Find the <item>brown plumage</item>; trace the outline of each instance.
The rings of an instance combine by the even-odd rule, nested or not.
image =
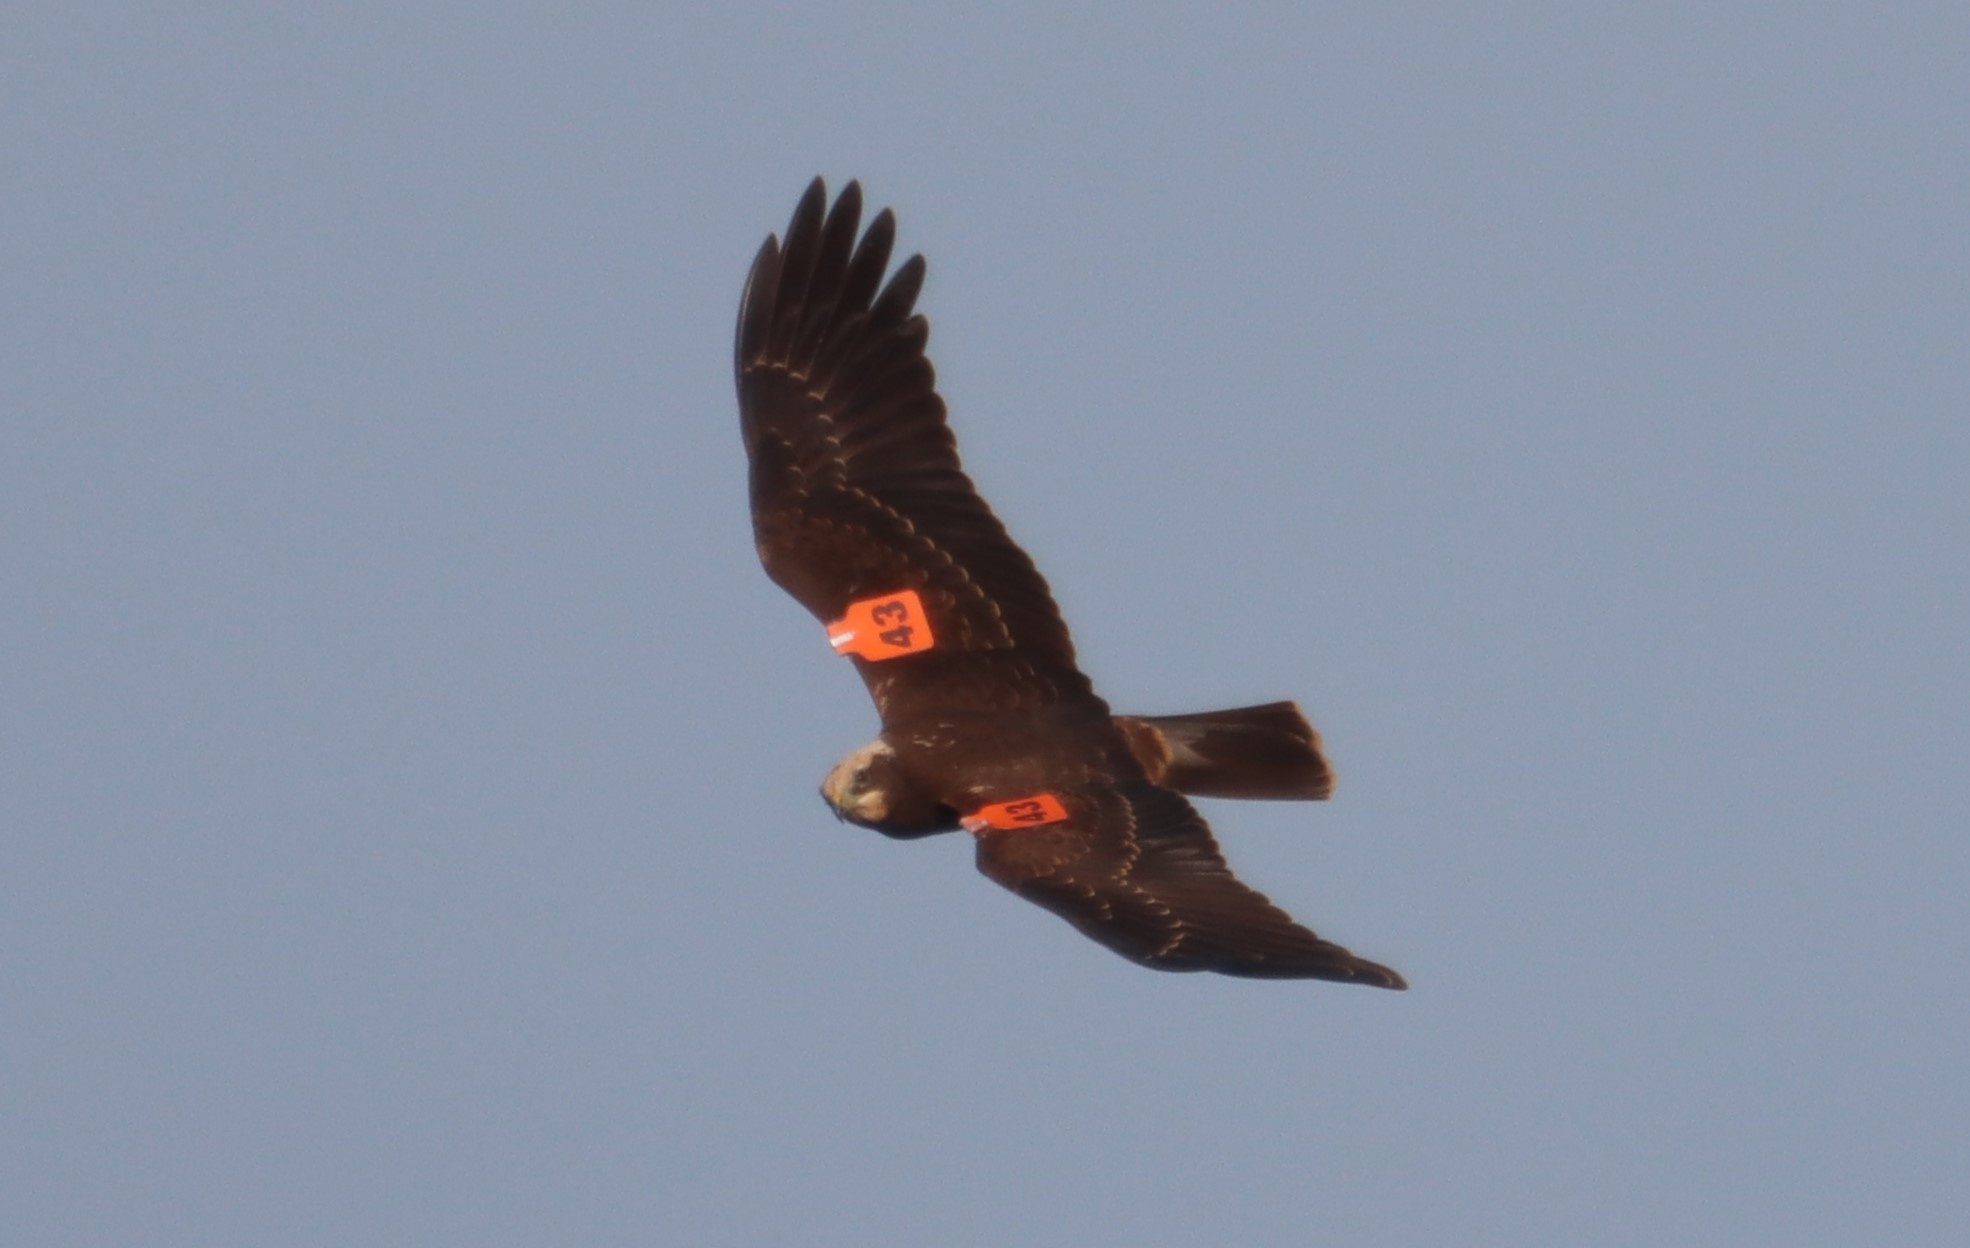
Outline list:
[[[846,644],[883,720],[882,736],[843,760],[824,781],[822,794],[840,817],[901,838],[970,829],[982,873],[1067,920],[1102,945],[1149,967],[1270,978],[1322,978],[1401,989],[1401,976],[1318,937],[1233,877],[1202,818],[1181,794],[1276,799],[1324,799],[1333,783],[1317,734],[1291,702],[1180,716],[1115,717],[1076,664],[1071,639],[1045,581],[963,474],[926,350],[928,324],[913,308],[926,271],[922,256],[911,256],[885,281],[896,227],[887,209],[860,232],[861,189],[851,181],[831,207],[817,178],[797,206],[784,240],[767,238],[746,283],[737,325],[736,370],[757,547],[767,572]],[[880,629],[886,652],[867,639]]]

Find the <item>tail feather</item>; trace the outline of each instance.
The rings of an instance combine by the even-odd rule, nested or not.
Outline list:
[[[1152,781],[1195,796],[1281,800],[1320,800],[1332,795],[1335,776],[1321,749],[1320,736],[1294,702],[1284,701],[1248,707],[1175,716],[1117,717],[1116,721]]]

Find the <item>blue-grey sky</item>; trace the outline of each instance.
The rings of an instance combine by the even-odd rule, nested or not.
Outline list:
[[[1418,1245],[1956,1245],[1970,1240],[1970,931],[1962,789],[1970,715],[1970,11],[1959,5],[774,5],[13,7],[0,26],[0,377],[0,1242],[25,1245]],[[746,264],[816,172],[898,209],[903,250],[928,253],[932,349],[970,471],[1056,587],[1088,669],[1117,708],[1159,713],[1295,696],[1325,732],[1342,784],[1325,806],[1204,805],[1240,874],[1327,935],[1408,974],[1411,993],[1156,974],[1127,964],[975,874],[963,836],[902,845],[834,821],[815,792],[825,768],[876,728],[858,681],[753,560],[730,375],[730,328]]]

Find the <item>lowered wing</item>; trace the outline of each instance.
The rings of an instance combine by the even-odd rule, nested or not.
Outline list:
[[[1109,787],[1087,787],[1055,795],[1066,811],[1066,820],[1033,827],[981,831],[976,849],[979,868],[987,877],[1062,917],[1091,939],[1144,966],[1171,971],[1208,971],[1253,978],[1315,978],[1399,989],[1407,987],[1401,975],[1316,935],[1232,875],[1203,818],[1177,793],[1142,780],[1125,779]]]

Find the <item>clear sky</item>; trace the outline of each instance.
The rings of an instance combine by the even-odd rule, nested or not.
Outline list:
[[[12,6],[0,24],[0,1024],[0,1242],[22,1245],[1076,1245],[1958,1245],[1970,1241],[1970,871],[1962,793],[1970,720],[1970,17],[1964,5],[771,5]],[[905,844],[835,823],[815,792],[826,767],[876,729],[859,682],[753,559],[731,382],[730,329],[747,263],[817,172],[898,210],[903,251],[926,251],[933,354],[972,475],[1055,585],[1089,670],[1118,709],[1166,713],[1295,696],[1324,731],[1342,781],[1326,806],[1204,805],[1239,873],[1324,934],[1405,972],[1412,992],[1159,974],[1129,965],[977,876],[962,836]]]

